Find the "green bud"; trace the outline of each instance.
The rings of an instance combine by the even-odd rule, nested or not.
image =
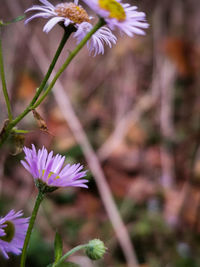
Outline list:
[[[103,258],[104,255],[106,251],[106,248],[104,244],[101,240],[97,239],[96,239],[89,241],[89,242],[86,248],[86,254],[90,259],[94,260],[98,260],[102,258]]]

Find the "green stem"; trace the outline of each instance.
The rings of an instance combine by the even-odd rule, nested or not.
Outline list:
[[[63,49],[65,44],[72,32],[72,30],[68,29],[69,30],[65,30],[65,32],[58,48],[50,66],[41,84],[32,100],[28,106],[24,111],[24,112],[19,115],[16,119],[12,121],[12,124],[16,125],[19,121],[29,113],[33,108],[34,103],[35,103],[40,95],[46,84],[54,68],[59,56],[61,53]]]
[[[83,39],[78,45],[70,54],[62,66],[56,74],[52,81],[44,93],[40,98],[37,102],[37,100],[39,96],[42,91],[41,86],[40,87],[37,92],[35,96],[27,108],[17,117],[12,121],[9,124],[4,131],[4,132],[0,139],[0,148],[2,145],[8,137],[10,132],[15,125],[19,122],[32,110],[38,107],[43,100],[44,100],[55,84],[57,80],[72,60],[78,53],[83,47],[95,32],[104,25],[105,25],[105,21],[104,20],[100,18],[98,22],[92,29]],[[53,70],[51,66],[51,73],[52,71]],[[53,60],[52,64],[55,61]]]
[[[62,39],[54,57],[50,66],[43,80],[34,97],[30,103],[29,106],[29,108],[33,106],[33,105],[37,100],[39,96],[44,88],[53,70],[58,59],[67,41],[71,34],[74,30],[74,27],[70,25],[66,28]]]
[[[6,83],[4,67],[3,59],[2,46],[1,35],[0,38],[0,71],[2,83],[2,88],[6,104],[8,113],[9,120],[11,121],[13,117],[12,116],[11,106],[8,94]],[[0,27],[0,36],[1,34],[1,25]]]
[[[43,193],[39,191],[34,207],[30,220],[28,229],[26,235],[22,252],[21,258],[20,267],[24,267],[25,266],[25,262],[26,258],[27,250],[30,238],[35,221],[38,211],[40,205],[44,197],[44,195]]]
[[[83,244],[85,245],[80,245],[75,247],[75,248],[72,249],[63,256],[62,256],[58,262],[53,264],[53,267],[57,267],[58,266],[66,260],[69,256],[78,251],[83,249],[87,248],[88,244]]]
[[[70,35],[74,30],[74,28],[69,28],[65,29],[65,32],[58,48],[50,66],[41,84],[32,100],[25,110],[17,117],[9,123],[0,139],[0,148],[2,145],[8,137],[10,132],[14,126],[16,126],[18,122],[19,122],[33,109],[32,107],[37,100],[39,96],[44,88],[51,74],[58,59],[58,58],[62,51]]]
[[[44,93],[40,98],[33,106],[32,108],[34,109],[37,108],[46,97],[51,90],[55,84],[57,80],[67,67],[70,63],[72,60],[78,53],[83,47],[95,32],[104,25],[105,25],[105,23],[103,19],[99,19],[98,23],[92,28],[92,29],[83,39],[72,52],[71,52],[66,60],[62,66],[56,74],[52,81]]]

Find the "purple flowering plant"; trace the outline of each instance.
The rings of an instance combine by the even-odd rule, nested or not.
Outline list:
[[[110,48],[117,44],[117,40],[116,33],[125,34],[132,38],[136,35],[144,35],[148,26],[145,13],[137,11],[137,7],[125,2],[121,0],[85,0],[81,1],[89,8],[85,9],[78,0],[72,0],[61,3],[59,2],[55,5],[47,0],[34,0],[40,2],[25,10],[25,14],[29,16],[25,20],[26,25],[30,23],[34,19],[43,19],[47,20],[43,28],[44,33],[49,33],[57,25],[63,28],[63,36],[45,76],[35,94],[26,108],[15,118],[13,116],[6,83],[3,58],[1,36],[0,39],[0,69],[3,92],[8,113],[8,120],[4,123],[0,136],[0,147],[7,141],[8,137],[26,133],[26,131],[15,128],[21,120],[31,111],[36,109],[50,93],[59,77],[66,69],[77,54],[86,45],[90,55],[96,56],[100,54],[104,54],[106,45]],[[17,255],[22,253],[20,266],[24,267],[30,238],[39,207],[46,194],[52,192],[58,188],[73,187],[77,187],[88,188],[87,184],[86,173],[81,164],[65,164],[65,157],[58,154],[54,155],[53,151],[49,152],[43,147],[37,150],[33,143],[31,148],[24,147],[25,158],[20,162],[31,175],[38,189],[38,195],[30,218],[23,218],[22,211],[16,212],[12,210],[6,215],[0,218],[0,251],[3,256],[8,259],[10,253]],[[48,266],[57,267],[61,266],[68,256],[79,250],[84,249],[87,256],[94,260],[102,258],[106,250],[103,242],[98,239],[94,239],[87,244],[81,245],[62,255],[62,241],[60,236],[56,232],[55,239],[55,259],[54,263]],[[76,45],[73,51],[69,53],[66,59],[44,91],[44,89],[53,71],[59,57],[70,36],[76,40]],[[4,22],[0,20],[0,30],[10,24],[18,21],[24,19],[23,15],[10,22]],[[94,25],[95,18],[89,14],[95,14],[99,21]]]

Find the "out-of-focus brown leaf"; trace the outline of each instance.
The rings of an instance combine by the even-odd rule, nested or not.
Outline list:
[[[163,43],[163,49],[166,54],[175,64],[180,75],[184,77],[189,77],[193,76],[194,73],[193,64],[191,61],[192,55],[194,53],[194,49],[192,45],[188,42],[182,39],[174,38],[167,38]]]
[[[45,132],[49,133],[48,128],[45,121],[44,120],[41,116],[36,110],[32,110],[33,114],[34,117],[37,122],[38,125],[40,130]]]
[[[17,97],[21,100],[30,100],[32,96],[33,96],[36,91],[36,89],[38,85],[35,80],[31,77],[31,75],[27,73],[23,73],[21,76],[19,81],[17,93]]]
[[[47,119],[49,132],[50,132],[56,137],[54,141],[54,146],[57,150],[61,151],[65,151],[76,145],[76,141],[64,119],[60,111],[57,106],[56,107],[52,107],[49,113],[48,112],[48,117]]]

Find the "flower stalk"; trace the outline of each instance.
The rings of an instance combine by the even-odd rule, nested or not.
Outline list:
[[[67,41],[74,29],[74,28],[70,26],[66,29],[65,27],[65,31],[58,48],[50,66],[40,86],[37,90],[35,95],[30,103],[22,113],[17,117],[13,120],[10,116],[10,121],[4,130],[3,134],[1,134],[0,139],[0,147],[1,147],[8,137],[12,129],[33,109],[32,107],[39,97],[45,86],[51,74],[60,55]],[[6,102],[6,103],[8,102],[7,108],[9,105],[9,101],[8,96],[5,96]],[[4,94],[6,95],[7,90],[5,86],[3,86],[3,90],[6,92]],[[0,48],[0,59],[2,55],[1,52],[1,46]],[[2,65],[0,61],[0,66],[3,66],[3,63]],[[3,83],[3,78],[2,81]]]
[[[64,71],[68,66],[72,60],[84,46],[94,33],[104,25],[105,25],[105,21],[104,20],[100,18],[96,25],[91,30],[70,54],[62,66],[58,71],[50,84],[44,93],[39,99],[37,102],[37,100],[45,86],[47,81],[51,74],[58,58],[64,46],[64,41],[65,39],[65,43],[69,37],[68,35],[66,39],[63,38],[54,58],[44,79],[41,85],[37,91],[34,97],[28,106],[20,115],[10,122],[4,130],[3,134],[0,137],[0,147],[1,147],[8,137],[12,129],[32,110],[38,107],[41,103],[44,100],[55,84],[57,80]]]
[[[52,72],[59,57],[67,41],[71,34],[71,33],[75,31],[75,28],[71,25],[70,25],[66,28],[64,28],[65,31],[62,39],[54,57],[44,78],[33,99],[32,100],[29,105],[29,108],[33,109],[32,107],[37,100],[44,88]]]
[[[61,264],[70,256],[74,253],[80,250],[85,249],[88,247],[88,244],[82,244],[84,245],[79,245],[75,247],[69,251],[64,255],[63,255],[57,263],[54,263],[52,267],[57,267],[61,265],[59,264]]]
[[[20,267],[25,267],[25,263],[26,259],[28,245],[29,243],[32,231],[35,221],[40,205],[44,197],[44,193],[40,191],[39,191],[38,195],[36,199],[32,214],[30,220],[28,228],[26,235],[22,252],[21,258]]]
[[[60,76],[68,66],[71,62],[73,59],[83,47],[95,32],[99,29],[104,25],[105,25],[105,21],[104,20],[100,18],[96,25],[95,25],[92,29],[83,39],[69,55],[68,57],[62,66],[56,74],[52,81],[44,93],[37,102],[33,105],[33,109],[37,108],[46,97],[49,93],[53,87]]]

